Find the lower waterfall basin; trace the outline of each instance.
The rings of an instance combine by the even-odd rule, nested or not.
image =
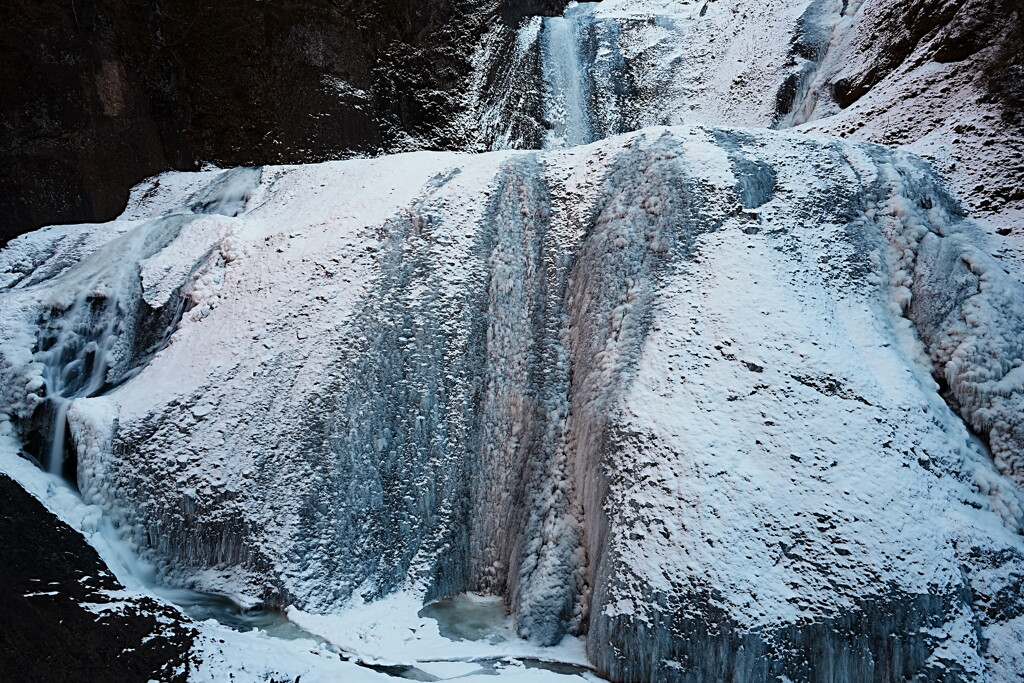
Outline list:
[[[293,608],[287,609],[287,616],[298,627],[316,635],[354,660],[379,672],[408,680],[492,680],[495,675],[525,681],[598,681],[586,656],[583,639],[568,637],[555,647],[542,647],[519,637],[500,597],[466,593],[447,597],[424,605],[421,592],[408,591],[395,594],[367,603],[354,605],[336,614],[313,614]]]
[[[518,680],[556,683],[568,680],[600,681],[575,647],[575,639],[557,648],[538,648],[519,638],[501,597],[473,593],[459,594],[428,603],[415,613],[416,623],[404,624],[404,631],[413,633],[402,642],[390,642],[389,652],[369,654],[355,643],[322,635],[314,628],[307,629],[291,619],[305,614],[292,608],[286,611],[265,609],[259,606],[248,606],[228,596],[189,589],[152,586],[153,592],[174,604],[192,619],[243,633],[261,634],[268,646],[277,639],[290,642],[308,641],[329,649],[355,665],[390,678],[415,681],[490,680],[496,676]],[[390,640],[380,633],[394,624],[374,620],[372,615],[364,613],[369,634],[378,633],[373,639],[383,646]],[[385,607],[379,617],[397,616]],[[460,644],[454,648],[444,646]]]
[[[345,681],[349,683],[380,683],[391,680],[458,680],[462,683],[490,683],[497,676],[516,683],[561,683],[602,680],[592,674],[580,639],[570,638],[555,648],[541,648],[515,637],[500,600],[478,596],[457,596],[433,603],[448,633],[486,636],[481,640],[453,640],[441,635],[439,621],[418,614],[424,607],[421,594],[412,591],[391,596],[330,615],[314,615],[291,608],[284,612],[260,609],[242,599],[157,584],[152,568],[134,554],[99,508],[86,502],[70,484],[19,455],[18,443],[0,431],[0,470],[36,497],[55,515],[81,533],[125,588],[111,597],[132,595],[152,597],[175,605],[193,620],[196,637],[191,653],[192,682],[215,683],[226,680],[261,680]],[[511,640],[486,640],[494,633]]]
[[[496,645],[513,642],[519,639],[515,632],[503,601],[500,597],[466,593],[441,599],[427,604],[419,611],[418,616],[436,620],[440,636],[453,641],[475,641]],[[567,663],[531,657],[477,659],[464,665],[478,665],[477,672],[500,676],[502,668],[511,665],[521,665],[527,669],[537,669],[570,676],[589,674],[589,668],[576,663]],[[431,665],[449,664],[446,662],[435,662]]]
[[[501,598],[467,593],[446,598],[427,604],[418,612],[418,616],[432,619],[436,621],[441,636],[454,641],[486,641],[492,643],[504,642],[516,637],[510,627],[504,604]]]
[[[264,631],[268,636],[289,640],[309,639],[319,642],[324,642],[320,638],[292,623],[284,612],[260,607],[247,608],[226,596],[187,589],[156,587],[154,592],[176,605],[186,615],[197,621],[213,620],[236,631],[245,632],[257,630]]]

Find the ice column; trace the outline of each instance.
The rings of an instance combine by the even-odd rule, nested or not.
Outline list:
[[[548,149],[573,146],[592,142],[594,138],[590,118],[590,87],[587,66],[582,58],[581,41],[582,27],[591,14],[590,6],[573,4],[566,11],[564,16],[545,18],[541,34],[542,73],[545,91],[544,114],[550,127],[544,136],[543,148]]]

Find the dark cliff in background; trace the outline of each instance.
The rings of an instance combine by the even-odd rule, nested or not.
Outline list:
[[[225,166],[306,162],[391,151],[463,148],[469,137],[455,124],[477,39],[495,21],[517,22],[525,14],[560,12],[563,0],[281,0],[273,3],[256,0],[164,0],[124,3],[107,0],[77,0],[47,3],[10,0],[0,8],[0,242],[45,224],[110,220],[122,210],[130,187],[145,177],[167,169],[189,170],[206,161]]]
[[[473,64],[482,33],[499,22],[515,26],[524,16],[560,13],[567,0],[245,0],[158,0],[126,3],[109,0],[60,0],[52,4],[12,0],[0,4],[0,241],[46,224],[111,220],[122,210],[131,186],[150,175],[169,169],[193,170],[203,161],[223,166],[307,162],[418,149],[474,149],[480,141],[465,92],[475,69],[484,68],[490,83],[509,64]],[[989,122],[985,131],[967,131],[967,167],[993,144],[1006,149],[1003,159],[1019,159],[1024,103],[1024,14],[1015,0],[932,0],[922,3],[896,0],[872,3],[858,16],[860,64],[823,86],[849,116],[826,131],[845,136],[877,117],[876,107],[859,106],[864,96],[895,70],[908,71],[908,84],[891,104],[910,120],[879,142],[902,145],[935,129],[931,106],[905,107],[899,102],[918,91],[913,70],[920,60],[956,61],[984,100],[998,103],[1002,120]],[[957,189],[976,212],[1015,200],[1020,191],[1015,173],[988,174],[981,168],[966,174]],[[940,99],[946,91],[940,83],[933,94]]]

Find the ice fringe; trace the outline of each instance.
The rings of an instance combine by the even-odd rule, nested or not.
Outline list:
[[[867,148],[875,157],[882,181],[891,189],[889,196],[867,209],[891,244],[890,267],[890,290],[898,311],[912,322],[940,384],[947,386],[950,403],[978,433],[984,435],[998,469],[1024,489],[1024,288],[972,242],[973,235],[961,209],[940,186],[925,163],[909,155],[896,153],[900,163],[885,160],[880,148]]]

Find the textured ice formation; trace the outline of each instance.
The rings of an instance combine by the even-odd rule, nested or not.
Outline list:
[[[974,229],[919,159],[878,147],[783,134],[697,128],[655,128],[567,150],[469,155],[426,153],[221,175],[169,175],[135,198],[124,221],[28,234],[0,253],[3,413],[28,444],[53,392],[65,397],[80,490],[170,582],[324,615],[405,590],[429,599],[470,591],[503,596],[520,633],[543,645],[580,633],[598,670],[616,680],[748,680],[983,679],[1021,670],[1024,558],[1022,497],[1024,324],[1022,287],[973,246]],[[68,369],[46,354],[52,320],[71,316],[84,339],[112,335],[102,386],[61,395],[46,372]],[[113,331],[75,303],[91,299],[130,311]],[[185,302],[172,334],[153,322],[177,299]],[[228,215],[194,213],[212,206]]]
[[[779,94],[780,126],[801,125],[802,129],[905,148],[928,159],[947,185],[991,233],[992,251],[1004,258],[1004,268],[1018,269],[1024,246],[1019,228],[1024,214],[1024,141],[1020,134],[1020,98],[1010,94],[1020,82],[1018,61],[1024,28],[1021,4],[981,0],[933,0],[926,5],[909,1],[865,0],[846,2],[818,0],[809,4],[799,23],[791,54],[792,70]]]
[[[558,147],[589,142],[647,126],[690,124],[769,126],[775,122],[779,106],[776,94],[793,74],[792,44],[804,34],[801,18],[810,5],[823,5],[805,0],[766,0],[762,2],[707,2],[703,0],[605,0],[601,2],[570,3],[563,16],[525,20],[515,31],[503,25],[495,26],[483,40],[474,61],[479,64],[475,83],[470,84],[468,108],[481,146],[492,149]],[[819,9],[823,23],[835,22],[841,9],[837,1]]]
[[[496,24],[481,42],[473,61],[479,65],[467,90],[468,119],[463,125],[481,149],[539,149],[598,139],[652,125],[744,126],[790,128],[901,147],[926,158],[990,238],[981,248],[1002,259],[1002,267],[1024,281],[1022,228],[1024,173],[1024,148],[1011,73],[1021,34],[1021,10],[994,0],[934,0],[926,5],[908,0],[605,0],[599,3],[570,3],[563,17],[526,20],[516,29]]]

